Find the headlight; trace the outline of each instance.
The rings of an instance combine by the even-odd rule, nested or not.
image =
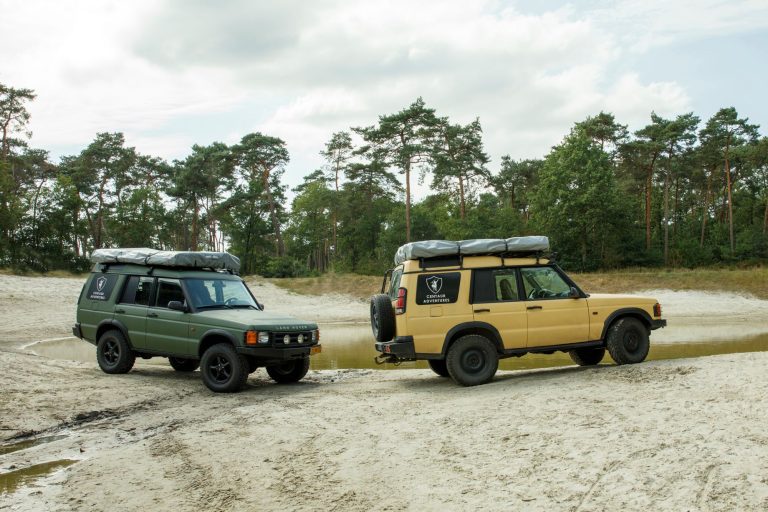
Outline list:
[[[260,332],[258,336],[258,343],[269,343],[269,333],[267,332]]]

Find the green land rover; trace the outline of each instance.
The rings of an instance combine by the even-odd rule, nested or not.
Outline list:
[[[98,364],[104,372],[113,374],[129,372],[137,358],[167,357],[172,367],[179,372],[191,372],[200,367],[202,378],[207,387],[216,392],[235,392],[243,387],[250,373],[262,366],[277,383],[297,382],[305,376],[309,368],[309,356],[321,352],[317,324],[281,315],[267,313],[238,275],[240,261],[229,253],[156,251],[149,249],[99,249],[90,256],[95,265],[80,294],[73,335],[96,345]]]

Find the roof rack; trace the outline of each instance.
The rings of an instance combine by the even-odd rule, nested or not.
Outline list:
[[[151,267],[147,275],[151,275],[153,267],[168,267],[177,268],[223,270],[233,273],[238,273],[240,268],[240,260],[235,256],[225,252],[185,251],[163,251],[146,248],[113,248],[109,249],[96,249],[91,255],[90,260],[94,263],[104,264],[105,268],[114,263],[127,263]]]
[[[488,255],[502,255],[513,254],[517,256],[535,256],[549,250],[549,239],[545,236],[527,236],[502,239],[477,239],[457,241],[433,240],[408,243],[399,248],[395,256],[395,266],[407,260],[418,260],[422,261],[437,258]]]

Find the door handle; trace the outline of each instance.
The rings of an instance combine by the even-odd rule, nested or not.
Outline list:
[[[527,310],[541,310],[544,308],[541,306],[529,306],[528,305]]]
[[[480,313],[489,312],[492,310],[488,309],[477,309],[473,311],[475,312],[473,313]]]
[[[114,312],[118,314],[124,314],[125,312],[125,310],[121,309],[115,309],[115,311]]]
[[[155,318],[158,317],[158,314],[156,313],[151,312],[146,315],[149,317]]]

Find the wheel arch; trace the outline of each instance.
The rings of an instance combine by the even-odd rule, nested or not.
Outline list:
[[[452,344],[462,336],[474,334],[483,336],[489,339],[495,346],[499,354],[503,353],[503,343],[499,332],[493,325],[483,322],[465,322],[455,326],[446,334],[441,355],[444,358]]]
[[[601,335],[601,339],[604,340],[611,326],[617,321],[623,318],[634,318],[640,320],[643,325],[650,331],[652,320],[651,316],[645,310],[638,308],[623,308],[615,311],[608,316],[605,320]]]
[[[112,319],[105,319],[97,325],[95,340],[97,344],[99,340],[104,333],[110,330],[119,330],[132,350],[134,348],[127,329],[123,323],[118,320]]]
[[[198,358],[201,358],[207,349],[216,344],[221,343],[228,343],[235,347],[237,346],[237,339],[229,332],[217,329],[213,329],[206,332],[200,339],[198,347]]]

